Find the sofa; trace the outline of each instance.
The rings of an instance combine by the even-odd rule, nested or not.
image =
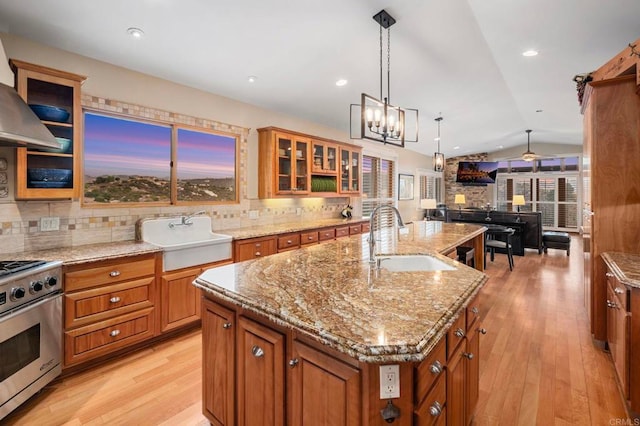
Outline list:
[[[512,228],[516,231],[512,238],[513,246],[513,254],[524,255],[524,248],[536,249],[540,255],[543,251],[542,228],[542,212],[520,212],[520,222],[517,221],[518,213],[509,211],[498,211],[482,209],[458,209],[446,208],[446,222],[461,222],[483,224],[494,224],[508,226]]]

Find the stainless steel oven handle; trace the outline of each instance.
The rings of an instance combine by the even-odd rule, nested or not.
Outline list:
[[[56,293],[51,293],[40,299],[31,303],[17,307],[14,309],[3,314],[0,318],[0,323],[13,319],[19,315],[22,315],[47,303],[53,300],[58,297],[62,297],[62,292],[58,292]]]

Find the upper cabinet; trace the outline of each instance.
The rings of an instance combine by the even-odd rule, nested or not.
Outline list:
[[[299,196],[326,197],[337,196],[343,194],[360,195],[360,179],[361,169],[360,164],[361,148],[312,136],[272,127],[259,129],[259,175],[258,192],[259,198],[273,198]]]
[[[16,185],[16,199],[26,200],[35,199],[65,199],[78,197],[81,183],[79,154],[80,149],[82,113],[81,108],[81,85],[86,77],[12,59],[10,63],[16,74],[16,91],[30,105],[39,105],[43,112],[37,114],[45,125],[62,145],[61,150],[17,148]]]

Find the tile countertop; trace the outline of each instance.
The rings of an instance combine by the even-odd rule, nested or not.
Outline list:
[[[640,255],[636,254],[631,254],[616,252],[605,252],[601,254],[603,259],[621,283],[636,288],[640,288]]]
[[[368,220],[355,218],[349,219],[335,218],[329,219],[315,219],[311,220],[305,219],[276,224],[218,230],[214,231],[222,234],[229,235],[235,240],[254,238],[267,236],[291,232],[297,232],[312,229],[344,225],[345,226],[366,222]]]
[[[34,251],[29,251],[15,254],[11,260],[48,260],[46,261],[60,260],[66,265],[72,265],[131,256],[148,253],[161,252],[162,249],[154,245],[144,242],[124,241],[126,242],[103,243],[70,247],[56,248]]]
[[[409,226],[409,234],[398,237],[394,232],[377,233],[379,250],[384,253],[418,253],[431,254],[458,269],[452,271],[400,272],[371,269],[368,262],[369,250],[366,234],[336,240],[259,259],[209,269],[199,276],[193,284],[219,298],[265,316],[275,323],[288,327],[363,362],[401,362],[420,361],[426,357],[460,313],[487,280],[486,275],[440,254],[473,237],[482,234],[485,228],[468,224],[452,224],[441,222],[416,222]]]

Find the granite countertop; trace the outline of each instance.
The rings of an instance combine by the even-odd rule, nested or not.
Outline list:
[[[125,241],[124,242],[104,243],[86,245],[71,247],[54,248],[43,250],[22,252],[15,255],[13,260],[45,260],[47,261],[60,260],[66,265],[72,265],[131,256],[148,253],[161,252],[162,249],[152,244],[143,242]]]
[[[230,235],[235,240],[254,238],[267,236],[291,232],[299,232],[304,230],[343,225],[346,226],[366,222],[366,219],[353,219],[331,218],[329,219],[301,219],[297,221],[293,221],[277,224],[255,226],[220,230],[215,231],[226,235]]]
[[[484,227],[468,224],[453,224],[441,222],[416,222],[408,227],[410,233],[398,237],[397,232],[376,232],[378,253],[428,253],[457,268],[452,271],[394,272],[369,267],[368,234],[354,236],[258,259],[209,269],[197,278],[194,285],[222,299],[264,316],[278,324],[285,326],[364,362],[401,362],[420,361],[426,357],[460,313],[487,280],[486,275],[440,254],[465,241],[484,232]]]
[[[616,252],[602,252],[602,258],[621,283],[636,288],[640,288],[640,255]]]

